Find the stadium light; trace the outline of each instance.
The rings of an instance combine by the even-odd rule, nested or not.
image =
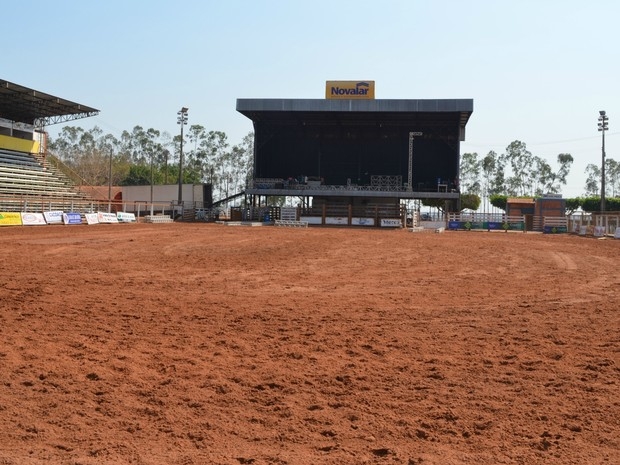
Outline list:
[[[605,111],[599,111],[598,126],[598,131],[602,133],[602,157],[601,180],[601,204],[600,208],[602,213],[606,210],[606,206],[605,189],[606,191],[605,180],[606,177],[605,172],[605,131],[608,130],[608,118]]]
[[[111,209],[112,189],[112,164],[113,150],[110,146],[109,161],[108,183],[108,213],[111,213]]]
[[[183,178],[182,174],[183,168],[183,140],[184,126],[187,125],[188,117],[188,107],[182,107],[180,111],[176,113],[178,114],[177,122],[181,127],[180,149],[179,166],[178,192],[178,202],[179,206],[182,206],[182,188]]]

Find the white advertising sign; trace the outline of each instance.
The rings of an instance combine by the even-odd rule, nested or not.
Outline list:
[[[47,224],[44,217],[43,213],[27,213],[21,212],[22,225],[45,225]]]
[[[381,219],[381,227],[402,227],[402,221],[399,219]]]
[[[101,212],[97,212],[98,222],[101,223],[118,223],[118,219],[116,214],[114,213]]]
[[[346,217],[326,217],[325,222],[326,224],[335,225],[347,225],[348,223],[348,218]]]
[[[47,212],[43,212],[44,217],[47,224],[62,224],[63,220],[63,211],[45,211]]]
[[[126,223],[127,222],[136,222],[136,218],[134,213],[118,212],[117,214],[117,218],[118,222]]]
[[[352,225],[361,226],[374,226],[374,218],[353,217],[352,220]]]
[[[318,216],[302,216],[299,221],[304,221],[308,223],[309,224],[318,225],[322,224],[322,217]]]
[[[97,224],[99,223],[98,218],[98,214],[96,213],[86,213],[85,216],[86,220],[88,225]]]

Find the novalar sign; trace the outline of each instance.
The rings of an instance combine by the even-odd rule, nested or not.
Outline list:
[[[375,99],[375,85],[374,81],[326,81],[326,99]]]

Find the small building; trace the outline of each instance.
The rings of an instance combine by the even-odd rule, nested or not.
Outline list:
[[[561,194],[545,194],[541,197],[537,198],[508,198],[506,206],[506,216],[524,216],[525,222],[526,230],[531,231],[543,231],[545,224],[545,218],[551,218],[564,219],[566,215],[566,200],[562,198]]]

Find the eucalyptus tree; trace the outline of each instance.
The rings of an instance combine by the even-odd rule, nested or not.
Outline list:
[[[229,187],[232,194],[241,192],[246,186],[247,180],[252,171],[252,166],[254,146],[254,133],[250,131],[243,139],[241,143],[232,147],[229,158],[230,168],[231,185]]]
[[[528,193],[534,196],[539,196],[546,192],[558,192],[559,186],[556,182],[556,176],[550,164],[544,159],[538,156],[534,156],[532,159],[532,167],[530,185],[531,183],[531,188]]]
[[[594,164],[588,164],[585,170],[586,178],[586,182],[584,190],[585,197],[591,197],[595,196],[600,195],[600,187],[601,171],[600,167]]]
[[[49,151],[60,163],[59,167],[78,184],[99,185],[109,182],[109,162],[110,158],[118,148],[120,143],[115,137],[109,134],[104,135],[102,130],[96,126],[88,131],[78,127],[65,126],[61,131],[57,138],[49,141]]]
[[[481,184],[480,179],[481,169],[481,163],[476,152],[471,153],[466,153],[462,155],[460,163],[460,172],[459,181],[460,191],[463,193],[480,195],[481,191]]]
[[[617,197],[620,193],[620,164],[611,158],[607,158],[606,161],[606,190],[609,189],[611,197]]]
[[[507,180],[509,194],[514,195],[519,195],[523,196],[532,193],[533,182],[531,174],[531,170],[535,160],[531,152],[527,148],[525,143],[515,140],[506,148],[504,158],[509,165],[511,170],[511,175]]]

